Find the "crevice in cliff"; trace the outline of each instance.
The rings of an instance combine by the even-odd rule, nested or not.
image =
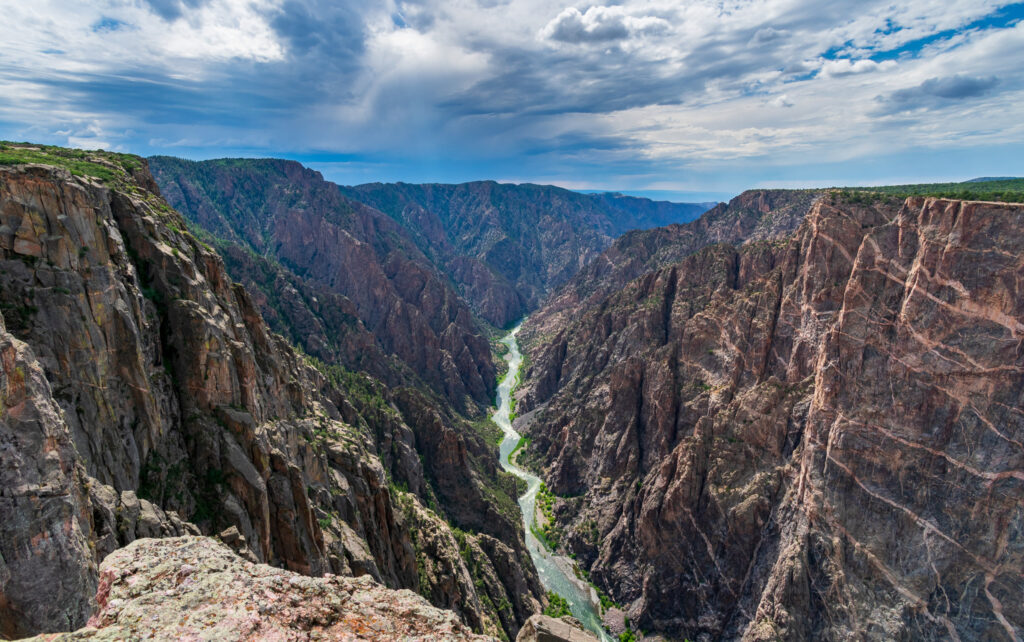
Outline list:
[[[662,320],[664,333],[662,345],[666,345],[669,341],[670,337],[672,322],[672,313],[677,290],[677,267],[673,266],[670,271],[664,296],[664,300],[662,314]]]
[[[764,356],[757,375],[759,384],[766,377],[771,359],[775,346],[777,326],[784,298],[784,285],[781,270],[776,271],[776,286],[777,290],[774,294],[776,298],[771,314],[767,336],[767,343]]]

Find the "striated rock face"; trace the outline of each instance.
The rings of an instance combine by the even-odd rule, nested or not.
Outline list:
[[[914,198],[903,203],[847,204],[830,195],[816,203],[791,238],[714,246],[643,273],[616,292],[585,300],[573,321],[541,311],[522,333],[531,364],[520,399],[523,426],[533,438],[525,457],[541,466],[558,499],[554,512],[566,530],[565,545],[628,613],[635,627],[681,639],[977,639],[1016,640],[1023,634],[1024,488],[1024,351],[1024,206]]]
[[[348,240],[326,242],[319,253],[331,261],[353,261],[352,267],[342,269],[347,279],[363,279],[377,268],[370,258],[351,259],[353,238],[366,238],[365,225],[380,226],[376,244],[391,244],[389,263],[400,253],[421,273],[426,258],[404,240],[397,225],[385,216],[330,192],[337,189],[295,163],[261,162],[184,163],[171,159],[154,159],[165,183],[174,176],[167,189],[200,196],[178,195],[203,224],[238,241],[215,241],[230,275],[248,287],[270,325],[325,363],[333,382],[350,391],[349,400],[364,419],[389,478],[459,528],[488,535],[507,543],[514,556],[515,574],[527,583],[509,595],[511,619],[499,611],[504,596],[465,612],[474,626],[487,619],[500,623],[512,637],[520,624],[535,611],[543,594],[526,550],[512,479],[498,470],[496,447],[484,440],[478,425],[467,422],[458,412],[479,413],[475,403],[456,404],[453,400],[467,401],[460,394],[443,397],[417,361],[399,358],[403,351],[389,353],[384,349],[402,340],[430,352],[430,340],[417,338],[417,324],[394,328],[388,323],[376,324],[354,300],[339,294],[334,284],[284,258],[284,245],[275,254],[281,263],[251,251],[265,241],[250,228],[267,222],[251,221],[243,216],[254,207],[274,209],[282,234],[291,234],[296,218],[317,216]],[[444,334],[443,358],[460,373],[475,372],[478,349],[459,348],[461,326],[451,325]],[[403,304],[402,310],[442,317],[448,312],[428,312],[439,297],[434,283],[427,280],[418,296],[425,304],[415,309]],[[444,590],[421,586],[421,590],[446,606],[454,606]],[[384,293],[411,273],[401,266],[388,284],[371,287]],[[474,585],[493,570],[489,562],[474,565]],[[458,318],[476,328],[464,305],[458,301]],[[496,564],[507,564],[503,553],[497,554]],[[302,241],[293,247],[306,252],[308,244]],[[269,202],[252,200],[258,192]],[[359,376],[355,372],[368,374],[379,382]],[[304,200],[294,203],[296,190]],[[467,564],[456,556],[453,565]],[[356,251],[369,246],[359,241]],[[445,392],[459,387],[441,386]]]
[[[728,204],[721,203],[691,223],[628,232],[617,238],[612,245],[584,267],[563,287],[553,293],[538,312],[532,315],[527,331],[532,328],[541,333],[555,332],[573,318],[580,308],[596,305],[642,274],[679,261],[705,247],[718,243],[739,244],[748,241],[782,239],[793,233],[822,192],[806,190],[752,190],[739,195]]]
[[[93,608],[98,562],[110,552],[139,538],[215,532],[251,558],[305,574],[368,575],[392,588],[416,588],[432,595],[433,585],[422,581],[422,566],[409,517],[395,505],[394,479],[426,501],[433,496],[417,453],[417,440],[429,437],[410,428],[371,378],[329,378],[295,354],[282,337],[271,333],[244,287],[230,281],[219,256],[188,233],[180,216],[152,191],[143,161],[131,158],[132,173],[104,157],[96,157],[117,176],[105,185],[54,167],[26,166],[0,169],[0,309],[7,328],[0,336],[7,390],[0,425],[0,533],[0,621],[6,636],[79,628]],[[515,617],[505,618],[484,603],[473,625],[512,637],[538,605],[540,587],[530,566],[523,591],[507,594]],[[482,447],[456,433],[467,453],[463,460],[464,494],[492,492],[472,463]],[[514,547],[525,550],[514,519],[487,514]],[[449,559],[453,568],[472,577],[464,592],[478,601],[475,575],[457,552]],[[507,564],[506,553],[497,550],[479,562],[484,573]],[[408,390],[408,399],[425,399],[421,392]],[[448,525],[434,516],[439,530],[450,533]],[[451,431],[452,418],[437,419]]]
[[[102,564],[97,601],[100,609],[90,618],[87,627],[73,633],[41,636],[38,640],[189,639],[212,639],[230,641],[264,639],[311,640],[321,639],[360,640],[424,640],[483,641],[497,638],[473,634],[453,613],[432,607],[421,597],[409,591],[389,591],[366,576],[349,578],[331,575],[320,578],[307,577],[281,569],[245,561],[216,540],[200,537],[139,540],[108,557]]]
[[[315,307],[321,307],[316,290],[343,297],[384,353],[397,357],[460,411],[476,411],[475,405],[489,405],[495,390],[495,371],[488,342],[470,310],[398,223],[380,212],[344,197],[335,185],[324,181],[320,174],[294,162],[274,160],[230,160],[199,163],[160,157],[151,159],[157,179],[169,202],[205,229],[252,252],[273,258],[308,284],[310,293],[303,297]],[[302,314],[304,305],[288,318],[295,325],[309,325],[310,314]],[[338,341],[333,352],[342,353],[346,344]],[[284,296],[300,298],[285,291]]]
[[[0,472],[0,635],[10,640],[51,624],[57,629],[73,627],[84,621],[90,610],[88,597],[96,588],[96,561],[90,546],[90,517],[87,476],[77,459],[70,433],[42,370],[29,347],[6,332],[0,322]]]
[[[626,230],[647,228],[692,220],[707,209],[705,205],[657,202],[615,194],[583,194],[551,186],[502,184],[486,181],[455,185],[433,184],[370,184],[341,188],[345,195],[382,211],[403,225],[421,250],[448,273],[481,316],[499,327],[506,327],[536,308],[551,290],[564,283]]]

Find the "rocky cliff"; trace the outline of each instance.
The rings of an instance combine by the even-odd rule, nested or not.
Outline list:
[[[465,412],[490,403],[495,391],[495,370],[485,332],[448,281],[421,252],[398,223],[378,211],[343,196],[336,186],[295,162],[275,160],[227,160],[198,163],[159,156],[150,162],[167,200],[197,224],[215,235],[257,255],[283,265],[304,282],[311,293],[304,298],[319,308],[341,310],[360,321],[383,353],[395,356],[454,407]],[[341,345],[334,348],[335,354],[351,354]],[[229,260],[242,264],[246,256],[232,256]],[[322,305],[317,292],[328,293]],[[331,296],[342,299],[339,305],[329,300]]]
[[[485,493],[479,472],[469,465],[483,447],[462,439],[443,414],[417,405],[424,397],[411,391],[395,402],[375,393],[383,387],[368,377],[346,379],[296,354],[283,338],[270,332],[246,289],[230,280],[219,256],[187,231],[184,220],[161,199],[143,160],[129,156],[19,147],[17,152],[41,163],[0,167],[0,293],[3,413],[0,417],[0,532],[0,634],[8,637],[80,627],[93,609],[98,563],[112,551],[139,538],[215,532],[252,559],[306,574],[368,575],[388,587],[417,589],[443,607],[456,607],[462,620],[477,630],[511,637],[539,605],[540,588],[531,564],[521,568],[522,533],[490,503],[464,502],[465,540],[484,551],[478,558],[462,555],[448,522],[419,503],[433,497],[423,482],[437,471],[455,471],[469,481],[469,498]],[[450,460],[421,465],[416,439],[453,443]],[[419,535],[428,523],[441,543],[428,546]],[[508,530],[496,545],[480,525]],[[401,402],[419,423],[411,428],[396,405]]]
[[[675,263],[709,245],[720,243],[740,244],[747,241],[785,238],[793,233],[822,192],[814,190],[751,190],[741,194],[726,204],[722,202],[695,221],[650,229],[629,231],[616,239],[612,245],[584,267],[564,286],[554,291],[541,308],[532,318],[530,328],[560,327],[573,317],[580,308],[596,304],[622,288],[633,279],[658,267]]]
[[[496,620],[507,624],[509,635],[533,611],[537,598],[543,599],[521,532],[514,479],[499,470],[495,438],[501,432],[482,417],[478,391],[468,397],[455,379],[446,375],[440,382],[424,364],[438,359],[444,372],[454,373],[468,384],[486,374],[488,390],[494,386],[489,345],[465,304],[389,217],[339,195],[337,188],[296,163],[280,161],[226,161],[195,163],[163,158],[153,160],[159,176],[194,221],[227,238],[206,237],[223,255],[228,273],[246,286],[271,326],[318,359],[332,381],[351,390],[350,401],[372,426],[380,457],[391,480],[433,508],[453,526],[491,538],[506,548],[489,547],[494,555],[510,555],[518,569],[502,578],[524,577],[526,593],[495,592],[481,604]],[[315,220],[331,230],[333,240],[296,238],[293,227],[304,225],[300,220]],[[461,593],[431,592],[444,606],[457,608]],[[476,583],[491,571],[473,562]],[[300,254],[313,257],[309,265],[288,259]],[[427,335],[435,328],[444,327],[439,343]],[[362,296],[367,287],[374,293],[370,298]],[[509,603],[511,611],[499,613]]]
[[[1021,523],[1024,494],[1024,352],[1024,206],[917,198],[854,204],[830,194],[816,202],[791,237],[709,246],[691,255],[662,262],[627,255],[637,238],[616,247],[630,262],[649,268],[616,290],[581,298],[573,319],[555,310],[532,317],[523,333],[531,365],[520,398],[520,427],[533,437],[526,454],[559,497],[553,505],[565,546],[628,613],[635,627],[681,639],[1019,640],[1024,630]],[[649,258],[662,251],[657,242],[642,247]],[[612,254],[594,266],[623,264]],[[660,237],[686,236],[684,230],[666,230]]]
[[[346,195],[388,214],[407,228],[420,249],[450,274],[464,296],[485,319],[504,328],[538,307],[549,292],[565,282],[627,230],[648,228],[692,220],[705,211],[706,205],[660,202],[614,194],[583,194],[555,187],[528,184],[516,185],[486,181],[453,185],[437,184],[377,183],[341,188]]]

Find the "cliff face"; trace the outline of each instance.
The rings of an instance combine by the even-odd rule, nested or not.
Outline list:
[[[458,606],[461,619],[478,630],[511,636],[538,606],[540,590],[532,565],[520,569],[516,549],[494,550],[477,562],[475,575],[456,546],[424,548],[412,520],[429,521],[438,532],[454,538],[447,523],[425,508],[418,519],[410,506],[431,495],[423,482],[437,468],[423,468],[417,456],[417,440],[446,438],[462,446],[462,458],[447,465],[468,481],[463,494],[483,493],[480,474],[469,465],[483,447],[461,438],[446,419],[414,405],[423,396],[409,392],[410,414],[436,422],[410,427],[372,379],[328,379],[269,330],[245,288],[230,281],[219,256],[186,231],[184,221],[159,196],[142,160],[100,156],[89,159],[112,178],[105,183],[51,166],[0,167],[0,309],[6,330],[0,333],[4,404],[0,424],[0,533],[0,634],[12,636],[80,627],[94,607],[98,562],[112,551],[139,538],[215,532],[250,558],[304,574],[368,575],[392,588],[416,588],[445,607]],[[505,541],[522,546],[516,522],[484,512],[466,520],[506,529]],[[508,564],[510,557],[520,574],[485,590],[476,588],[477,576]],[[448,565],[455,576],[424,576],[427,564]],[[389,482],[389,475],[415,493],[404,493]],[[472,542],[488,542],[487,535],[469,534]],[[452,588],[447,595],[434,590],[439,583]]]
[[[578,313],[579,309],[595,305],[624,287],[632,280],[649,271],[678,262],[707,246],[719,243],[739,244],[747,241],[784,239],[794,232],[822,192],[809,190],[751,190],[741,194],[727,204],[721,203],[695,221],[651,229],[630,231],[617,238],[612,245],[584,267],[566,284],[554,292],[531,318],[530,328],[540,328],[543,333],[564,325]]]
[[[471,412],[475,405],[489,405],[495,390],[495,371],[488,342],[465,303],[409,237],[405,230],[388,216],[343,196],[336,186],[323,180],[320,174],[291,161],[267,160],[214,161],[199,163],[160,157],[152,159],[153,171],[168,201],[200,226],[222,238],[281,263],[310,287],[348,300],[355,315],[375,339],[382,352],[397,357],[457,409]]]
[[[391,216],[407,229],[421,250],[449,273],[465,297],[486,320],[504,328],[539,306],[546,294],[567,281],[625,231],[693,220],[707,208],[698,204],[664,203],[612,194],[583,194],[550,186],[501,184],[489,181],[455,185],[373,184],[341,188],[344,193]]]
[[[1018,532],[1023,513],[1024,363],[1024,206],[914,198],[902,203],[848,204],[828,196],[816,203],[790,239],[715,245],[642,274],[619,291],[587,299],[574,320],[541,311],[523,332],[531,365],[520,397],[521,425],[534,438],[525,456],[542,468],[549,485],[561,497],[554,506],[569,549],[628,612],[636,627],[694,639],[1019,639],[1024,623],[1022,606],[1024,543]]]
[[[494,621],[501,621],[511,637],[543,596],[523,539],[513,479],[499,470],[493,436],[498,429],[480,430],[486,421],[467,422],[466,415],[480,415],[479,399],[491,400],[477,389],[468,398],[456,378],[469,386],[487,375],[487,389],[495,385],[488,341],[482,337],[470,312],[391,218],[339,195],[337,188],[295,163],[279,161],[231,161],[199,163],[156,158],[157,171],[173,198],[176,193],[193,220],[232,240],[212,240],[224,258],[229,275],[246,285],[272,326],[318,359],[336,382],[355,388],[349,400],[368,422],[388,477],[457,527],[502,541],[507,550],[490,549],[502,559],[509,554],[518,569],[502,578],[522,577],[525,583],[512,583],[481,603]],[[462,560],[478,571],[469,585],[458,592],[425,590],[447,607],[460,609],[461,595],[476,594],[476,588],[492,570],[479,563]],[[304,222],[314,222],[320,233],[298,234]],[[307,263],[293,259],[297,255],[312,257]],[[439,335],[428,335],[435,328],[445,327]],[[445,374],[441,382],[431,374],[440,372]],[[437,368],[422,366],[440,360]],[[511,610],[497,608],[510,603]]]

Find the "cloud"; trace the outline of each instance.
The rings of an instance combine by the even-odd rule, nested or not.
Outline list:
[[[362,53],[365,42],[365,30],[364,17],[351,5],[344,2],[333,3],[326,5],[309,0],[286,0],[275,13],[271,25],[278,36],[286,42],[290,54],[294,56],[304,56],[315,50],[318,59],[333,66],[340,62],[349,65]]]
[[[752,40],[752,44],[763,44],[768,43],[787,37],[789,32],[768,26],[757,30]]]
[[[891,114],[921,109],[931,109],[944,107],[964,100],[981,97],[993,91],[1000,82],[996,76],[974,77],[955,75],[947,77],[932,77],[916,86],[897,90],[886,96],[879,96],[875,98],[881,105],[877,113]]]
[[[868,73],[895,68],[896,61],[889,60],[878,62],[868,59],[855,60],[845,59],[840,59],[836,60],[827,60],[822,63],[820,74],[826,78],[834,78],[851,75]]]
[[[565,9],[542,29],[540,37],[567,43],[603,43],[626,39],[636,35],[664,33],[669,29],[669,23],[662,18],[653,16],[635,17],[627,14],[622,7],[592,6],[583,13],[572,7]]]
[[[204,4],[204,0],[143,0],[144,4],[148,5],[150,9],[166,21],[171,21],[179,19],[185,11],[195,9]]]
[[[1024,23],[1000,15],[1004,0],[759,0],[755,3],[712,0],[590,0],[567,8],[565,0],[238,0],[33,0],[8,7],[11,29],[0,42],[0,137],[58,142],[95,140],[145,153],[177,146],[174,153],[199,155],[335,153],[373,160],[368,167],[467,167],[479,177],[503,167],[565,177],[575,172],[645,175],[660,180],[703,162],[730,163],[756,158],[758,167],[773,167],[796,158],[867,159],[881,147],[950,148],[999,134],[1005,144],[1024,144],[1019,105],[1024,104],[1024,71],[1019,65]],[[81,132],[86,123],[97,123],[96,133]]]

